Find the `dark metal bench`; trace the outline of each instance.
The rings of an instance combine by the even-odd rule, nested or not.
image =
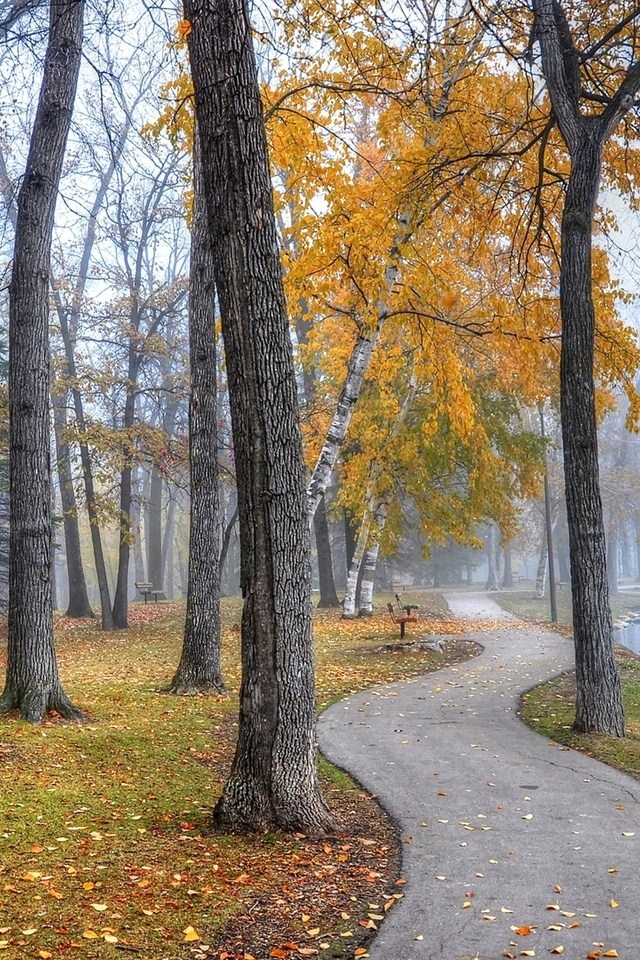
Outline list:
[[[416,605],[405,605],[400,608],[405,613],[397,613],[392,603],[388,602],[387,606],[388,610],[394,623],[400,626],[400,637],[404,639],[405,633],[405,627],[407,623],[413,623],[418,621],[417,613],[420,608]]]
[[[155,589],[152,583],[144,582],[136,582],[135,585],[142,596],[144,596],[144,602],[147,603],[150,596],[154,598],[157,603],[160,595],[162,595],[163,591]]]

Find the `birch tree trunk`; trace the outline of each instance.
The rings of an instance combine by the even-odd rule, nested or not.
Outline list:
[[[185,15],[191,25],[188,41],[194,85],[196,115],[201,140],[208,218],[227,364],[238,488],[241,546],[242,628],[242,676],[238,740],[231,771],[213,816],[217,827],[233,831],[256,831],[277,827],[320,835],[334,826],[320,792],[315,761],[315,696],[312,647],[309,518],[297,407],[297,391],[279,255],[263,115],[248,10],[243,0],[185,0]]]
[[[543,533],[543,537],[540,549],[539,557],[536,575],[535,598],[541,599],[545,596],[547,572],[548,549],[546,533]]]
[[[80,0],[51,0],[49,35],[42,82],[25,172],[19,194],[12,278],[10,285],[9,385],[10,407],[10,585],[6,685],[0,700],[0,714],[18,708],[26,721],[40,722],[49,709],[68,719],[79,719],[82,715],[65,694],[60,683],[53,641],[50,548],[51,535],[49,398],[50,394],[50,364],[48,331],[50,258],[55,206],[75,97],[82,45],[84,3]]]
[[[367,550],[363,559],[363,572],[360,590],[359,605],[359,616],[371,616],[373,612],[373,599],[375,574],[380,546],[380,540],[386,523],[388,508],[387,502],[383,501],[378,504],[375,513],[375,533],[373,539]]]
[[[375,461],[371,464],[365,497],[365,511],[348,573],[346,594],[343,603],[343,617],[355,617],[358,583],[365,554],[369,556],[369,568],[373,563],[373,569],[365,570],[362,575],[361,590],[365,594],[360,605],[365,615],[372,613],[373,577],[379,549],[379,541],[385,526],[388,509],[388,498],[376,495],[380,474],[380,464]],[[388,437],[387,448],[397,438],[405,422],[417,392],[417,382],[412,371],[406,396]],[[375,527],[375,533],[370,544],[372,523]]]

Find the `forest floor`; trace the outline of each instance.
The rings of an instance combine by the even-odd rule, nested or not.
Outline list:
[[[109,958],[128,954],[150,960],[256,958],[311,956],[336,958],[365,956],[367,942],[388,910],[404,895],[395,827],[370,795],[328,764],[320,764],[324,789],[340,827],[337,835],[321,842],[275,834],[245,838],[212,835],[208,819],[231,763],[235,733],[239,671],[239,601],[223,603],[223,668],[230,695],[186,698],[162,694],[179,661],[184,605],[167,603],[132,605],[129,631],[104,634],[95,621],[56,620],[56,642],[61,675],[66,692],[92,719],[77,726],[50,717],[40,728],[27,725],[14,716],[0,720],[0,955],[10,958]],[[433,635],[445,638],[443,653],[411,649],[382,653],[380,648],[399,638],[387,614],[344,622],[337,611],[317,612],[315,627],[319,710],[351,691],[445,667],[474,655],[480,649],[464,635],[469,626],[450,620],[436,594],[420,596],[421,622],[408,628],[407,640]]]

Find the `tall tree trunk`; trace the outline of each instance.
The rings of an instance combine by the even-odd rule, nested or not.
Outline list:
[[[609,591],[610,596],[617,596],[619,592],[618,585],[618,577],[619,525],[614,519],[610,519],[606,541],[607,549],[607,567]]]
[[[502,580],[501,584],[503,588],[512,588],[514,584],[512,561],[512,551],[511,544],[507,543],[504,549],[504,566]]]
[[[548,547],[546,533],[543,533],[538,562],[537,566],[535,592],[535,596],[538,600],[544,598],[546,589],[548,551]]]
[[[485,541],[487,556],[488,569],[487,578],[485,585],[485,590],[496,591],[499,589],[499,580],[497,558],[497,527],[494,521],[490,521],[488,528],[487,537]]]
[[[370,465],[365,498],[365,510],[356,547],[349,570],[346,593],[343,603],[343,617],[355,616],[355,606],[358,599],[361,615],[369,615],[372,611],[373,581],[379,548],[379,542],[386,523],[389,503],[389,498],[377,492],[381,469],[380,464],[374,460]],[[410,411],[417,392],[417,382],[412,368],[406,396],[389,433],[386,445],[388,451],[400,433]],[[366,555],[368,559],[368,564],[363,565]],[[364,586],[364,597],[359,595]],[[372,523],[376,527],[371,535]]]
[[[175,520],[176,502],[175,497],[171,497],[168,506],[163,539],[162,558],[162,581],[164,594],[168,600],[174,600],[174,558],[175,536]]]
[[[12,278],[10,285],[9,387],[10,405],[10,588],[6,685],[0,700],[0,714],[17,707],[26,721],[40,722],[47,711],[54,710],[67,719],[79,719],[82,715],[66,696],[60,683],[54,647],[51,601],[51,579],[50,422],[49,418],[50,366],[48,330],[50,257],[55,206],[76,90],[81,55],[84,5],[82,0],[51,0],[49,35],[41,89],[24,176],[19,194]]]
[[[334,579],[328,521],[324,493],[318,504],[313,520],[318,564],[319,584],[320,597],[317,606],[321,608],[340,607],[340,602],[337,595]]]
[[[213,253],[208,226],[199,138],[196,137],[194,156],[194,217],[191,238],[189,321],[191,389],[189,411],[190,476],[191,492],[186,619],[180,663],[169,688],[171,693],[188,694],[224,690],[220,661],[220,552],[221,530],[218,485],[217,390],[217,355],[214,326],[215,290]]]
[[[145,574],[144,560],[142,546],[142,527],[141,506],[142,498],[140,470],[138,466],[134,471],[132,479],[132,490],[131,523],[133,542],[134,572],[134,582],[144,582],[148,579]]]
[[[575,729],[580,732],[597,732],[620,736],[624,735],[624,717],[619,676],[614,658],[612,617],[609,604],[604,527],[599,485],[594,376],[595,311],[592,293],[592,233],[605,143],[634,103],[640,84],[640,62],[631,62],[623,79],[605,107],[596,113],[590,104],[583,116],[580,105],[581,88],[580,57],[572,41],[568,22],[559,0],[536,0],[536,34],[542,51],[542,67],[556,120],[571,157],[571,168],[565,196],[561,230],[560,300],[562,323],[561,369],[561,413],[571,565],[572,598],[577,687]]]
[[[145,527],[147,556],[147,569],[148,579],[156,589],[162,589],[162,524],[163,512],[162,508],[163,488],[163,476],[156,463],[151,466],[151,475]]]
[[[97,507],[91,454],[87,441],[87,427],[82,396],[77,386],[78,382],[72,335],[65,310],[58,307],[58,316],[68,369],[68,374],[72,381],[71,392],[77,429],[79,433],[78,443],[79,447],[94,560],[101,606],[101,623],[103,631],[113,630],[113,623],[109,585],[100,531],[100,519]]]
[[[72,618],[95,617],[89,600],[81,552],[81,545],[76,502],[70,465],[69,443],[66,434],[67,430],[66,413],[66,399],[54,390],[52,397],[57,466],[62,507],[69,600],[65,616]]]
[[[376,516],[376,525],[378,529],[378,534],[368,548],[363,559],[363,571],[359,597],[359,616],[371,616],[373,612],[373,599],[375,575],[380,545],[379,540],[386,518],[386,509],[382,519],[381,510],[387,504],[379,504]]]
[[[122,428],[123,438],[121,445],[122,455],[122,466],[120,482],[119,523],[119,545],[117,579],[112,611],[113,625],[116,629],[128,629],[129,571],[129,564],[131,548],[132,479],[135,454],[135,449],[131,431],[135,421],[135,401],[140,361],[138,349],[133,333],[139,329],[139,310],[136,302],[132,307],[132,332],[129,339],[126,396]]]
[[[365,512],[359,530],[358,536],[348,572],[346,589],[342,607],[342,618],[354,618],[356,614],[356,607],[358,596],[358,588],[361,582],[361,574],[363,559],[367,549],[375,509],[375,505],[372,503],[373,491],[369,490]]]
[[[350,512],[345,508],[343,511],[343,518],[345,541],[345,553],[346,567],[347,571],[350,569],[357,543],[357,531],[354,519]]]
[[[227,363],[238,487],[242,561],[242,677],[238,739],[232,769],[215,812],[215,824],[226,830],[253,831],[276,827],[320,834],[334,826],[319,789],[315,760],[315,699],[312,640],[309,522],[295,376],[278,248],[264,122],[248,12],[243,0],[185,0],[185,15],[192,27],[188,40],[194,84],[197,121],[201,140],[208,216]]]
[[[609,602],[604,525],[599,480],[593,360],[595,328],[595,314],[591,292],[591,232],[601,165],[601,145],[587,133],[573,161],[565,202],[562,226],[561,304],[563,331],[561,358],[561,406],[567,509],[571,558],[574,639],[576,651],[577,694],[575,728],[582,732],[598,731],[624,736],[624,717],[619,678],[614,656],[612,619]]]

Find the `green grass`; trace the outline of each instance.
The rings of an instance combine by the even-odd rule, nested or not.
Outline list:
[[[571,673],[535,688],[523,697],[521,716],[533,729],[548,738],[585,753],[626,772],[640,780],[640,660],[629,658],[624,652],[619,653],[619,663],[625,711],[626,737],[622,738],[591,734],[587,735],[575,733],[572,728],[575,712],[575,678]]]
[[[551,620],[549,596],[539,599],[535,597],[535,585],[532,583],[524,588],[520,587],[516,589],[499,591],[490,595],[504,608],[522,619],[538,622],[547,622]],[[611,598],[611,606],[614,619],[631,614],[640,613],[640,585],[636,588],[622,591],[618,595]],[[571,624],[572,620],[571,597],[569,586],[565,585],[557,589],[558,622],[562,624]]]

